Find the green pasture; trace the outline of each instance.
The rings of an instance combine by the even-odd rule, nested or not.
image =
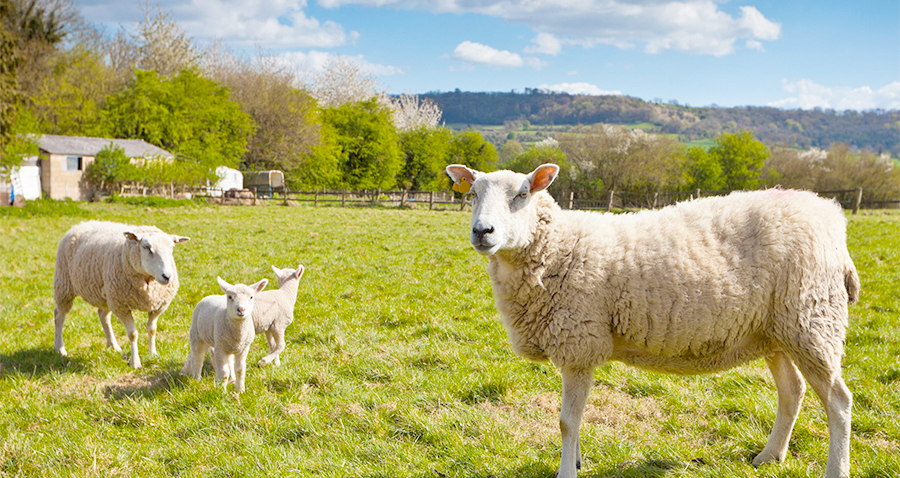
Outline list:
[[[512,354],[495,310],[483,258],[468,247],[468,212],[376,208],[250,207],[150,204],[55,204],[38,201],[24,210],[0,207],[0,434],[0,477],[39,476],[280,476],[410,478],[553,477],[560,456],[558,414],[560,379],[552,365],[531,363]],[[820,477],[827,457],[827,424],[820,402],[808,391],[785,463],[753,469],[749,460],[763,448],[776,410],[774,383],[760,360],[726,373],[682,378],[645,372],[614,363],[598,368],[582,431],[583,477]],[[181,284],[179,294],[159,322],[158,358],[146,357],[146,333],[140,335],[143,369],[132,371],[121,357],[107,348],[95,311],[78,299],[65,327],[68,358],[53,352],[52,284],[56,243],[69,227],[87,218],[154,225],[192,239],[176,248]],[[900,476],[900,215],[896,212],[864,212],[849,219],[850,248],[864,286],[860,303],[852,306],[844,376],[854,396],[851,458],[853,477],[888,478]],[[215,278],[248,283],[274,278],[269,265],[288,267],[306,265],[281,367],[248,367],[246,392],[239,397],[215,387],[209,364],[201,381],[181,377],[192,307],[204,296],[219,293]],[[258,337],[248,359],[253,365],[266,352],[263,339]],[[121,344],[126,342],[121,324],[113,320]]]

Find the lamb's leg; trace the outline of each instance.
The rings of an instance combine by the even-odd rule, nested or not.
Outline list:
[[[97,313],[99,319],[107,340],[107,346],[111,348],[116,352],[121,353],[122,350],[118,343],[111,325],[111,311],[103,309],[98,309]]]
[[[279,355],[285,349],[284,335],[283,331],[280,332],[276,330],[267,330],[266,335],[267,341],[269,345],[269,353],[261,359],[259,361],[257,365],[261,367],[273,362],[278,366],[281,364]]]
[[[66,317],[73,305],[74,300],[74,296],[64,295],[58,295],[55,297],[56,305],[54,312],[55,333],[54,348],[61,356],[66,356],[67,352],[64,345],[63,336],[63,328]]]
[[[235,393],[242,393],[245,388],[244,384],[245,382],[246,360],[250,347],[248,346],[239,354],[235,356],[234,372],[235,382]]]
[[[121,310],[113,312],[119,318],[125,328],[130,344],[130,364],[133,368],[138,369],[142,367],[141,361],[139,356],[138,347],[138,333],[132,313],[130,310]]]
[[[147,325],[148,341],[148,356],[152,357],[158,355],[156,345],[157,323],[158,318],[166,309],[164,308],[159,310],[149,312]]]
[[[182,373],[190,376],[196,379],[200,379],[204,360],[207,350],[209,349],[209,345],[202,341],[198,341],[197,343],[192,343],[190,351],[185,363]]]
[[[562,378],[562,391],[560,421],[560,426],[562,445],[560,466],[556,478],[574,478],[581,464],[579,436],[583,413],[590,391],[593,379],[593,369],[563,368],[561,372]]]
[[[808,363],[798,362],[799,367],[807,381],[819,398],[823,405],[827,414],[829,434],[829,450],[825,474],[825,478],[845,478],[849,477],[850,462],[849,457],[852,395],[840,376],[840,354],[837,359],[832,361],[827,369],[813,366]]]
[[[213,356],[213,360],[215,371],[215,380],[217,384],[221,383],[224,389],[226,390],[231,372],[229,366],[229,356],[222,351],[222,347],[216,347]]]
[[[795,365],[786,354],[779,352],[765,359],[773,376],[777,390],[778,402],[774,425],[765,447],[752,461],[753,466],[782,461],[785,459],[792,430],[800,409],[805,389],[803,378]]]

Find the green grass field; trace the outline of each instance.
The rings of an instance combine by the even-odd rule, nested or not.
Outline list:
[[[468,247],[468,212],[294,207],[226,207],[64,203],[54,207],[38,201],[25,210],[0,208],[0,373],[0,476],[289,476],[354,477],[552,477],[559,462],[560,442],[557,421],[560,381],[552,365],[530,363],[511,354],[495,310],[483,258]],[[808,390],[785,463],[754,469],[748,462],[765,444],[776,410],[774,385],[761,360],[720,375],[677,377],[644,372],[615,363],[598,368],[582,431],[583,477],[820,477],[827,457],[827,424],[820,402]],[[153,225],[193,239],[175,249],[181,278],[181,291],[159,322],[158,358],[146,357],[146,333],[139,340],[145,368],[135,371],[108,348],[94,310],[78,299],[65,327],[68,358],[53,352],[52,285],[56,243],[70,226],[89,218]],[[854,215],[849,223],[850,247],[864,285],[860,303],[852,307],[844,376],[855,397],[851,456],[853,477],[900,477],[900,213],[880,213]],[[269,265],[286,266],[306,265],[281,367],[248,368],[247,392],[238,397],[214,387],[210,366],[200,382],[178,376],[188,349],[187,335],[192,307],[205,295],[220,293],[214,277],[247,283],[273,277]],[[265,352],[264,340],[258,338],[247,362],[254,364]],[[121,344],[126,342],[121,324],[113,320]]]

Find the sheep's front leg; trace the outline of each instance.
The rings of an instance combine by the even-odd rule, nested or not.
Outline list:
[[[593,369],[563,368],[561,372],[562,378],[562,391],[560,421],[560,426],[562,446],[560,466],[556,478],[575,478],[578,470],[581,466],[579,436],[582,417],[590,391],[593,379]]]
[[[261,359],[259,361],[257,365],[261,367],[274,362],[277,367],[281,364],[279,355],[285,349],[284,334],[282,330],[281,332],[274,330],[267,330],[266,335],[267,341],[269,345],[269,353]]]
[[[229,356],[222,351],[223,347],[215,347],[213,353],[213,360],[215,371],[215,380],[217,384],[222,384],[226,390],[231,374]]]
[[[111,348],[116,352],[122,353],[122,349],[118,343],[111,325],[111,311],[103,309],[97,309],[98,317],[107,340],[107,346]]]
[[[241,353],[234,356],[234,372],[235,393],[242,393],[245,389],[244,385],[245,381],[246,361],[250,348],[248,345]]]
[[[131,310],[121,310],[115,311],[115,315],[119,318],[125,328],[130,344],[130,351],[131,355],[130,360],[130,364],[133,368],[138,369],[142,367],[141,361],[139,356],[138,347],[138,333]],[[123,354],[123,358],[126,358]]]
[[[147,329],[148,337],[148,356],[152,357],[158,355],[156,346],[157,324],[157,319],[167,308],[163,308],[156,311],[151,311],[148,315]]]

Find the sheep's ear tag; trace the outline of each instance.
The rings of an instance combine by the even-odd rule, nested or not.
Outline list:
[[[462,194],[468,193],[471,188],[471,186],[467,180],[467,179],[463,177],[464,178],[460,178],[460,182],[453,185],[452,189]]]

